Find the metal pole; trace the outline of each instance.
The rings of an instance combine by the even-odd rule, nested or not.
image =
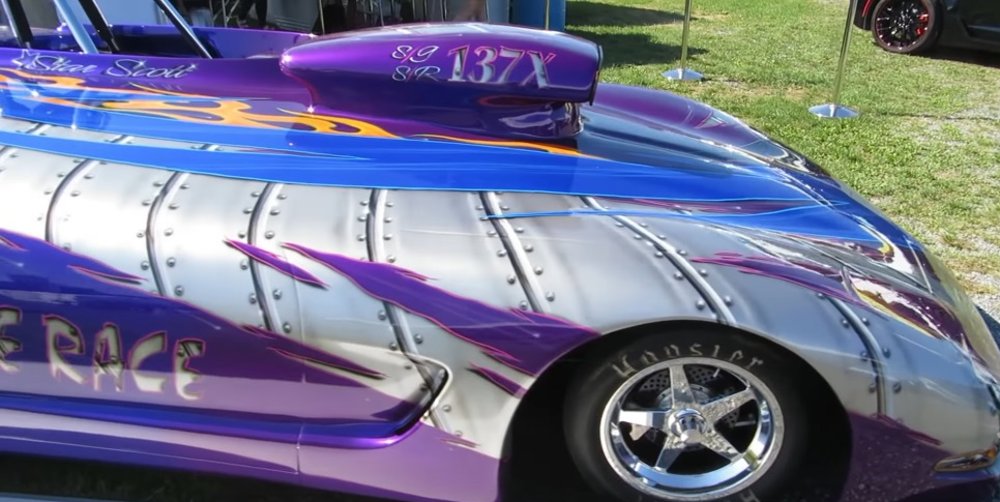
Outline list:
[[[324,9],[324,4],[323,0],[317,0],[321,33],[323,35],[327,34],[326,33],[325,21],[323,9]]]
[[[688,43],[691,17],[693,0],[685,0],[685,8],[683,25],[682,30],[681,53],[680,67],[664,72],[662,75],[669,80],[698,81],[704,78],[702,74],[687,67],[688,49]]]
[[[550,29],[551,13],[551,0],[546,0],[545,9],[545,16],[544,20],[545,26],[546,31]]]
[[[68,27],[78,45],[84,54],[99,54],[97,47],[90,35],[77,17],[75,13],[70,7],[66,0],[54,0],[59,15]]]
[[[857,0],[851,0],[848,7],[847,19],[843,36],[837,71],[835,77],[833,94],[831,103],[817,105],[810,108],[809,111],[815,115],[822,118],[852,118],[858,116],[857,111],[840,104],[840,96],[842,87],[843,77],[845,72],[847,55],[850,43],[857,7]]]

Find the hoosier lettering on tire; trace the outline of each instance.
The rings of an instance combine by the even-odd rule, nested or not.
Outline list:
[[[602,358],[590,362],[580,370],[568,394],[564,417],[566,437],[571,455],[593,487],[626,502],[710,500],[739,501],[769,501],[796,475],[796,468],[805,457],[807,430],[804,398],[794,384],[797,365],[768,344],[747,334],[686,329],[675,332],[646,335]]]

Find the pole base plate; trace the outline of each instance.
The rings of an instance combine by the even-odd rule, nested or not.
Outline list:
[[[821,104],[809,108],[809,112],[818,117],[823,118],[856,118],[860,113],[848,107],[837,104]]]
[[[686,68],[675,68],[662,73],[662,76],[669,80],[684,81],[699,81],[703,79],[703,75],[696,71]]]

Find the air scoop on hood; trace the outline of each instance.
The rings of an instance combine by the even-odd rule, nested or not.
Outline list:
[[[576,134],[580,130],[579,103],[593,101],[601,60],[600,48],[594,43],[562,33],[509,26],[463,23],[459,24],[413,25],[359,31],[320,38],[289,49],[281,57],[281,71],[302,82],[309,90],[316,108],[354,115],[423,122],[490,135],[544,138],[561,138]]]

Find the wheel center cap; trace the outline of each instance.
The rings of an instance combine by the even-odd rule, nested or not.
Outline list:
[[[700,412],[690,409],[681,409],[670,415],[667,425],[670,433],[677,437],[687,445],[691,446],[698,445],[702,443],[706,427],[706,421]]]

